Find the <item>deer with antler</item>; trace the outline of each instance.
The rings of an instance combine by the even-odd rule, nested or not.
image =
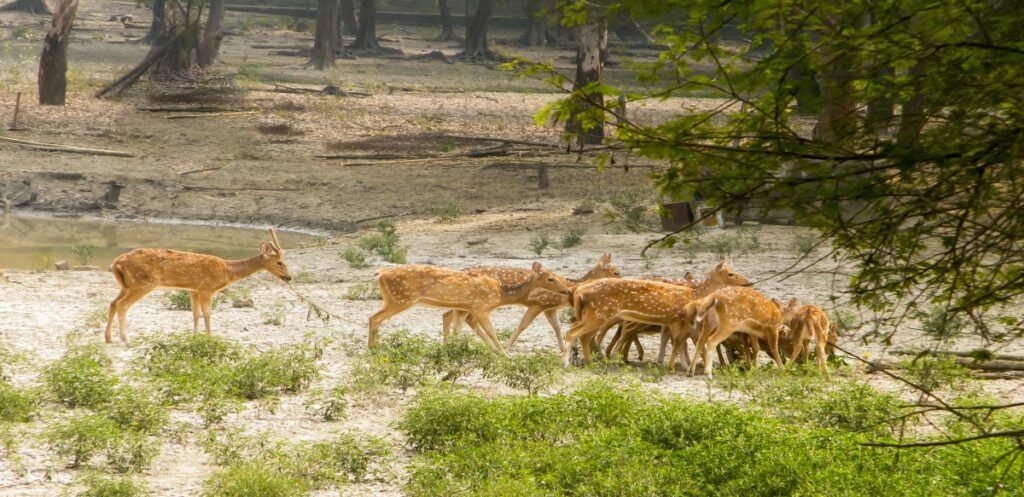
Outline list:
[[[269,229],[272,242],[261,242],[259,255],[240,260],[225,260],[217,256],[164,249],[139,248],[117,257],[111,264],[110,269],[121,288],[119,295],[111,302],[104,336],[107,343],[112,343],[111,333],[114,316],[118,316],[120,340],[127,344],[126,314],[129,308],[153,290],[159,288],[173,288],[189,290],[194,323],[194,331],[198,333],[198,322],[201,311],[207,335],[211,333],[210,323],[213,296],[230,284],[264,270],[287,282],[291,280],[291,276],[283,260],[283,250],[274,229]]]
[[[720,289],[703,299],[694,319],[694,328],[699,329],[695,359],[700,356],[704,363],[704,371],[707,378],[712,379],[712,365],[708,351],[717,347],[722,341],[739,332],[767,341],[772,358],[780,368],[784,366],[779,353],[779,338],[781,326],[792,319],[797,299],[793,299],[784,308],[781,303],[765,296],[756,290],[744,287],[730,287]],[[753,351],[750,360],[756,359],[759,349],[759,340],[749,340]],[[688,374],[692,376],[696,366],[696,360],[689,363]],[[685,340],[680,341],[685,347]]]
[[[554,333],[560,352],[563,344],[561,328],[556,311],[569,304],[568,295],[539,288],[528,293],[516,292],[505,305],[523,305],[528,308],[517,327],[504,346],[511,349],[519,336],[535,319],[539,314],[544,313]],[[533,276],[531,270],[505,267],[479,267],[463,270],[470,273],[487,275],[498,279],[503,287],[513,288],[530,280]],[[600,258],[595,266],[580,279],[565,279],[571,290],[584,283],[604,278],[620,278],[620,273],[613,263],[611,253],[606,253]],[[445,312],[443,323],[444,329],[448,330],[456,323],[463,319],[471,326],[476,326],[475,320],[461,311],[454,311]]]
[[[698,292],[709,292],[730,285],[752,285],[748,279],[736,273],[723,261],[718,264],[701,284],[700,289],[648,280],[632,279],[606,279],[581,285],[572,293],[572,303],[577,322],[567,331],[562,355],[565,365],[569,364],[572,344],[579,338],[584,361],[589,363],[591,340],[620,322],[629,321],[670,328],[672,334],[682,334],[684,323],[683,307],[698,296]]]
[[[560,276],[544,269],[540,262],[535,262],[528,278],[513,286],[504,286],[500,280],[489,275],[432,266],[411,264],[378,270],[377,279],[383,301],[382,308],[370,317],[368,343],[371,348],[375,345],[378,328],[383,321],[417,305],[460,311],[459,315],[471,315],[479,325],[473,329],[482,339],[496,350],[503,351],[490,320],[490,314],[499,307],[517,301],[534,290],[541,289],[564,295],[568,294],[568,283]],[[460,319],[455,319],[456,330],[461,326]]]

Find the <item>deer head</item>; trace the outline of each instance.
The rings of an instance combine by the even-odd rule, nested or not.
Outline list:
[[[720,261],[708,275],[705,281],[708,288],[712,291],[716,289],[731,286],[753,286],[753,283],[745,277],[733,271],[726,261]]]
[[[619,278],[621,276],[616,266],[612,262],[612,255],[609,253],[605,253],[598,261],[594,268],[593,268],[582,278],[577,281],[582,282],[605,278]]]
[[[553,272],[544,269],[541,263],[534,261],[532,268],[535,274],[533,279],[536,284],[535,288],[542,288],[560,294],[569,294],[569,284],[564,278]]]
[[[280,244],[275,230],[272,227],[269,231],[273,242],[262,242],[260,247],[262,258],[262,268],[282,280],[287,282],[291,280],[292,278],[286,265],[283,260],[283,249]]]

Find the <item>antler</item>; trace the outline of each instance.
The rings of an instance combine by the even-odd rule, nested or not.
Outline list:
[[[271,236],[274,247],[278,250],[279,253],[283,254],[283,249],[280,244],[274,228],[269,228],[269,232]]]

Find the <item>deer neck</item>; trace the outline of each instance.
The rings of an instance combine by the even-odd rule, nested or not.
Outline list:
[[[715,285],[712,281],[710,277],[708,277],[698,283],[694,288],[695,292],[695,296],[698,298],[702,298],[710,294],[718,289],[718,285]]]
[[[234,282],[248,277],[264,268],[263,263],[263,256],[261,254],[249,258],[238,260],[230,260],[226,261],[227,266],[230,277],[230,282]]]
[[[502,300],[505,302],[514,302],[525,299],[535,287],[535,277],[518,284],[506,286],[507,285],[501,285],[502,295]]]

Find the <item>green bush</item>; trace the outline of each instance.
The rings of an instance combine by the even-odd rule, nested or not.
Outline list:
[[[650,191],[643,187],[631,187],[611,196],[608,201],[612,208],[604,213],[611,222],[618,223],[631,232],[638,233],[646,231],[646,214],[648,210],[647,204],[650,200]]]
[[[261,464],[239,463],[217,472],[204,482],[203,496],[208,497],[297,497],[305,495],[308,487],[300,479],[289,476],[273,468]]]
[[[375,300],[381,300],[382,296],[380,292],[379,286],[376,281],[368,281],[364,282],[358,282],[351,285],[346,292],[346,299],[358,301]]]
[[[76,497],[144,497],[150,494],[144,485],[129,477],[104,477],[94,474],[90,474],[85,477],[83,483],[87,489],[77,494]]]
[[[585,230],[573,228],[561,236],[560,243],[560,249],[565,250],[574,247],[580,244],[585,233]]]
[[[327,422],[345,419],[348,416],[346,412],[349,404],[347,397],[350,389],[347,385],[337,385],[327,392],[318,389],[310,392],[310,395],[305,405],[308,411],[316,413],[316,416]]]
[[[0,421],[17,422],[27,422],[32,420],[37,410],[39,398],[34,391],[17,388],[0,378]]]
[[[531,239],[527,246],[531,252],[538,256],[539,256],[548,248],[552,245],[552,240],[548,235],[544,234],[535,237]]]
[[[354,372],[357,383],[364,385],[380,384],[397,387],[404,392],[410,388],[428,383],[432,378],[432,370],[427,359],[431,347],[429,340],[421,336],[412,334],[404,329],[383,336],[372,350],[363,355],[357,363]]]
[[[94,254],[97,247],[92,245],[84,244],[76,244],[71,247],[71,250],[75,255],[82,266],[88,265]]]
[[[535,349],[529,352],[505,357],[500,357],[491,362],[486,372],[486,376],[496,378],[503,383],[513,388],[522,389],[532,396],[543,390],[549,388],[564,372],[561,359],[551,351],[540,349]]]
[[[165,294],[163,297],[167,310],[187,311],[191,310],[191,296],[189,291],[185,290],[175,290]]]
[[[440,376],[440,380],[454,383],[472,372],[486,369],[495,356],[492,350],[481,341],[471,336],[467,333],[460,333],[450,336],[447,343],[434,343],[430,345],[426,353],[426,359],[432,371]]]
[[[388,262],[403,264],[407,262],[407,247],[400,246],[400,239],[397,233],[397,229],[393,221],[387,220],[383,220],[378,222],[375,227],[378,233],[361,237],[357,242],[360,248],[370,253],[375,253]]]
[[[292,393],[298,392],[308,387],[311,382],[319,376],[319,370],[316,364],[319,354],[315,347],[304,344],[266,352],[246,359],[234,368],[233,383],[235,391],[241,397],[252,400],[283,392]]]
[[[363,250],[357,247],[350,247],[339,254],[339,257],[347,261],[351,268],[364,268],[369,266],[367,259],[368,254]]]
[[[436,205],[430,209],[431,214],[435,216],[438,223],[453,223],[459,219],[464,213],[462,206],[454,199],[450,199],[440,204]]]
[[[159,452],[159,446],[142,433],[130,430],[122,430],[115,421],[101,414],[84,414],[75,416],[64,422],[52,426],[46,431],[44,438],[52,450],[60,457],[71,460],[71,466],[76,467],[88,462],[98,455],[105,455],[109,464],[119,471],[138,470],[147,467]]]
[[[73,346],[66,351],[62,358],[48,365],[44,370],[43,376],[46,384],[60,402],[69,407],[95,407],[106,403],[113,395],[118,379],[114,376],[110,359],[103,348],[97,345]]]
[[[856,496],[869,495],[979,495],[994,489],[1019,488],[1019,476],[1008,471],[1014,463],[999,457],[1015,447],[1013,440],[983,439],[969,445],[900,452],[863,446],[876,436],[835,427],[823,428],[778,419],[758,409],[746,409],[725,403],[692,402],[675,396],[663,396],[651,391],[601,383],[589,383],[572,393],[545,397],[484,397],[446,389],[422,391],[398,424],[411,447],[419,453],[411,465],[405,493],[412,496],[550,495],[571,496],[668,495],[753,496],[800,495]]]
[[[167,422],[169,414],[158,398],[158,395],[154,392],[125,385],[119,385],[114,391],[110,399],[99,408],[99,412],[105,415],[112,420],[121,428],[149,434],[157,434]]]

